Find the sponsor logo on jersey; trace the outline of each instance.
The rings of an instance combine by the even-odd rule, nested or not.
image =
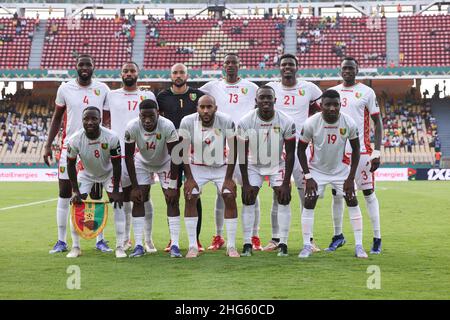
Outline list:
[[[342,136],[345,136],[346,132],[347,134],[347,129],[345,128],[339,128],[339,131]]]
[[[156,133],[156,139],[159,140],[161,139],[161,134],[160,133]]]
[[[305,96],[305,90],[303,89],[299,89],[298,92],[300,96]]]
[[[108,147],[108,143],[102,143],[101,146],[102,149],[106,150]]]
[[[248,92],[248,88],[241,88],[241,91],[245,96]]]
[[[356,92],[355,95],[356,98],[359,99],[362,97],[362,93],[358,92]]]
[[[94,89],[94,93],[96,96],[100,96],[101,92],[99,89]]]
[[[191,93],[190,92],[189,97],[191,100],[191,101],[195,101],[197,98],[197,94],[195,93]]]

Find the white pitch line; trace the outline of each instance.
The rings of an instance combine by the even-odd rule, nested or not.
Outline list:
[[[4,211],[6,210],[18,208],[23,207],[32,206],[38,204],[54,201],[58,199],[59,198],[54,198],[50,199],[36,202],[32,202],[30,203],[24,204],[13,206],[2,208],[0,208],[0,211]]]

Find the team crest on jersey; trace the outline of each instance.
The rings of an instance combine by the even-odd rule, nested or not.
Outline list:
[[[108,147],[108,143],[102,143],[101,145],[102,149],[106,150]]]
[[[147,97],[146,96],[142,96],[141,94],[140,99],[142,101],[143,101],[147,99]]]
[[[94,92],[96,96],[100,96],[101,92],[99,89],[94,89]]]
[[[342,136],[345,136],[346,132],[347,134],[347,129],[345,128],[339,128],[339,131]]]
[[[275,133],[279,133],[280,131],[280,127],[278,126],[274,126],[273,129]]]
[[[160,133],[156,133],[156,139],[159,140],[161,139],[161,134]]]
[[[65,167],[63,166],[62,165],[59,169],[59,170],[62,175],[65,171]]]
[[[195,93],[191,93],[190,92],[189,97],[192,101],[195,101],[197,98],[197,94]]]
[[[241,91],[245,96],[248,92],[248,88],[241,88]]]
[[[215,128],[214,131],[215,135],[220,136],[221,134],[221,129],[219,128]]]
[[[362,97],[362,93],[358,92],[356,92],[355,95],[356,98],[359,99]]]
[[[298,91],[300,96],[305,96],[305,90],[303,89],[299,89],[299,91]]]

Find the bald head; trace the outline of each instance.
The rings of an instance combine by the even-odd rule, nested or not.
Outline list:
[[[174,86],[177,88],[185,89],[186,83],[188,76],[187,72],[187,68],[184,64],[180,63],[177,63],[172,66],[171,70],[171,74],[172,86]]]
[[[203,104],[206,105],[211,105],[216,106],[216,101],[214,97],[206,94],[199,98],[198,103],[199,106]]]
[[[198,101],[198,105],[197,110],[203,126],[210,127],[211,127],[214,122],[214,116],[217,110],[216,102],[213,96],[205,95],[201,97],[200,97]]]

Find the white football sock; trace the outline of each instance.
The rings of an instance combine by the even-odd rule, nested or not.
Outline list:
[[[355,245],[362,245],[362,238],[363,230],[362,226],[363,226],[361,211],[359,205],[358,206],[352,207],[348,207],[349,215],[351,223],[354,233],[355,241]]]
[[[153,212],[153,205],[151,199],[149,199],[149,201],[144,202],[145,219],[144,222],[144,238],[146,242],[150,242],[152,239],[152,232]]]
[[[381,238],[380,221],[379,207],[379,203],[377,198],[374,192],[368,196],[364,196],[366,203],[367,210],[371,221],[374,235],[375,238]]]
[[[280,229],[280,243],[283,243],[287,245],[289,233],[291,217],[291,214],[290,205],[284,205],[278,204],[278,222]]]
[[[124,242],[131,239],[131,231],[132,211],[132,202],[128,201],[130,202],[124,202],[123,204],[123,208],[125,215],[125,238]]]
[[[251,240],[252,228],[255,218],[255,205],[244,205],[243,203],[242,208],[242,220],[243,236],[243,240],[244,244],[251,244]]]
[[[332,214],[334,231],[334,235],[336,236],[341,234],[342,232],[343,219],[344,207],[344,198],[341,196],[334,196],[333,194],[332,199]]]
[[[72,239],[72,248],[76,247],[79,248],[80,248],[80,238],[77,232],[76,232],[72,222],[72,219],[70,219],[70,227]]]
[[[237,218],[234,218],[230,219],[225,219],[225,221],[227,232],[227,248],[235,248],[236,237],[236,233],[238,220]]]
[[[132,217],[134,236],[135,242],[135,246],[139,245],[142,246],[143,246],[143,232],[145,220],[145,217]]]
[[[216,196],[215,211],[216,235],[223,236],[224,216],[225,206],[223,198],[221,195],[217,194]]]
[[[57,206],[56,216],[57,220],[58,234],[58,240],[62,241],[66,243],[67,241],[67,222],[69,215],[70,198],[63,198],[59,197],[58,199]]]
[[[256,236],[259,237],[259,233],[260,215],[260,207],[259,194],[256,199],[255,206],[255,216],[254,220],[252,236]]]
[[[302,226],[303,242],[304,246],[307,245],[311,245],[310,238],[311,240],[311,235],[313,230],[314,220],[314,209],[309,209],[303,208],[301,220],[302,222]]]
[[[179,243],[180,225],[180,216],[177,216],[173,217],[168,217],[169,227],[171,239],[171,245],[175,245],[179,247]]]
[[[97,243],[98,242],[102,240],[104,240],[104,236],[102,231],[101,234],[100,232],[96,238]]]
[[[278,202],[277,197],[275,192],[273,192],[273,196],[271,212],[272,235],[272,238],[280,238],[280,233],[278,221]]]
[[[184,219],[187,232],[189,240],[189,248],[194,247],[198,249],[196,232],[198,220],[198,217],[185,217]]]
[[[118,247],[122,247],[124,243],[125,231],[125,214],[123,210],[123,208],[118,208],[118,205],[117,208],[114,208],[114,217],[116,236],[116,248]]]

